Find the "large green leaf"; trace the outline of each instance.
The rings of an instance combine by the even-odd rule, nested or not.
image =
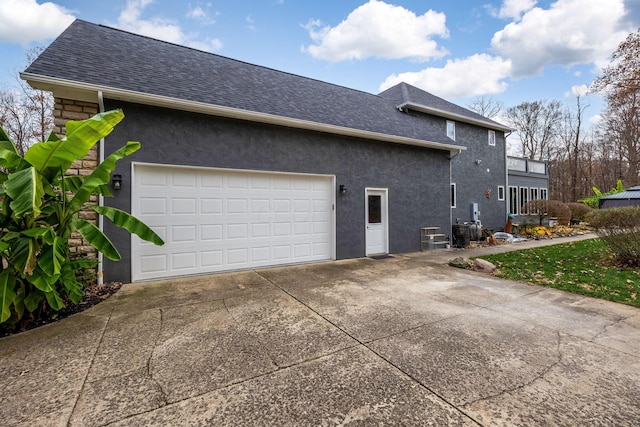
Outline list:
[[[51,181],[57,175],[65,172],[74,161],[84,158],[93,146],[101,139],[110,134],[116,124],[120,122],[124,116],[121,110],[114,110],[98,114],[89,119],[81,121],[67,121],[66,126],[66,136],[62,140],[51,137],[45,142],[41,142],[34,145],[26,152],[24,158],[41,173]]]
[[[10,253],[11,255],[9,259],[11,265],[24,277],[32,274],[35,267],[36,266],[37,256],[40,250],[37,239],[27,237],[19,235],[18,239],[12,239]]]
[[[160,246],[164,244],[164,242],[154,231],[141,221],[124,211],[112,207],[102,206],[94,206],[93,209],[100,214],[108,218],[117,226],[125,229],[131,233],[135,234],[142,239]]]
[[[78,207],[89,200],[89,198],[97,188],[106,184],[110,181],[110,174],[115,169],[117,161],[135,152],[140,149],[140,142],[129,142],[119,149],[103,160],[103,161],[89,176],[85,178],[83,185],[77,190],[75,195],[69,203],[71,207]]]
[[[54,290],[50,292],[45,292],[45,296],[50,307],[56,311],[58,311],[66,306],[56,290]]]
[[[44,297],[44,293],[38,290],[32,290],[24,299],[24,304],[26,308],[30,313],[36,310]]]
[[[120,260],[121,258],[120,254],[110,240],[103,234],[101,230],[93,224],[83,219],[77,218],[73,220],[73,225],[88,242],[106,257],[114,261]]]
[[[39,269],[35,269],[32,274],[26,277],[28,281],[34,285],[37,289],[45,293],[53,291],[55,288],[56,283],[60,275],[50,275],[46,273]]]
[[[5,270],[0,273],[0,323],[4,322],[10,318],[11,314],[10,307],[16,297],[16,293],[14,292],[15,282],[15,277],[11,275],[9,271]]]
[[[32,214],[35,219],[40,213],[40,209],[44,192],[42,181],[40,176],[35,168],[29,166],[29,168],[10,174],[9,179],[4,183],[7,195],[13,200],[10,206],[16,216],[20,218],[26,214]]]
[[[78,282],[76,275],[76,271],[74,269],[67,267],[70,265],[66,263],[65,268],[60,277],[60,281],[61,281],[64,287],[69,298],[73,302],[77,304],[83,299],[84,293],[82,289],[83,288],[82,284]]]
[[[11,171],[15,170],[19,170],[18,166],[23,161],[21,156],[18,153],[14,145],[11,141],[7,140],[0,140],[0,166],[5,168]],[[26,161],[23,165],[28,165]],[[0,132],[2,132],[2,128],[0,128]]]
[[[61,271],[61,267],[66,259],[66,239],[55,236],[53,240],[53,244],[44,247],[38,259],[38,264],[43,271],[45,273],[49,275],[59,275]]]

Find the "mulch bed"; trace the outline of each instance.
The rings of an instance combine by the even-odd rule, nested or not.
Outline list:
[[[8,329],[0,327],[0,337],[6,336],[22,332],[55,322],[74,314],[79,313],[105,300],[118,291],[122,287],[122,282],[109,282],[101,284],[89,284],[84,289],[85,294],[83,299],[80,303],[75,304],[70,301],[65,301],[66,306],[51,317],[29,318],[27,316],[17,325],[15,329]]]

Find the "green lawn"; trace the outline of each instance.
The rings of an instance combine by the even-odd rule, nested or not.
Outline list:
[[[615,267],[611,253],[600,239],[589,239],[582,241],[479,257],[495,264],[501,273],[501,277],[559,289],[603,299],[624,303],[640,307],[640,270],[636,269]]]

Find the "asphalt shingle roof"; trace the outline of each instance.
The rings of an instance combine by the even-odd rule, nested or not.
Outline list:
[[[452,145],[460,145],[445,136],[445,129],[398,111],[397,104],[389,92],[380,96],[248,63],[100,25],[76,19],[26,70],[23,77],[28,79],[30,75],[44,76],[73,82],[240,109],[326,124]],[[454,109],[456,113],[473,117],[474,113],[413,87],[409,87],[410,97],[421,104],[432,102],[436,108]]]

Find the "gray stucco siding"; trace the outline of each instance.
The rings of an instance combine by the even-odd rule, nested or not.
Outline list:
[[[488,143],[488,129],[474,125],[456,122],[456,139],[468,148],[452,160],[452,169],[451,182],[456,184],[457,198],[456,208],[452,209],[452,219],[454,223],[458,217],[463,222],[471,220],[471,203],[478,203],[483,228],[491,229],[495,232],[504,229],[506,222],[507,191],[505,187],[505,200],[498,200],[498,187],[506,185],[506,153],[504,132],[495,131],[496,145],[491,147]],[[487,190],[491,190],[490,198],[485,197]],[[443,121],[443,132],[446,125]],[[481,160],[478,165],[475,160]]]
[[[419,228],[426,226],[438,226],[445,230],[450,229],[449,194],[450,163],[447,152],[419,147],[388,143],[243,121],[109,100],[105,100],[105,109],[122,108],[126,117],[105,141],[106,156],[130,140],[141,141],[142,149],[119,162],[117,172],[123,177],[123,188],[112,197],[105,199],[105,204],[131,212],[131,162],[282,172],[335,175],[337,186],[345,185],[348,192],[344,195],[336,194],[336,258],[341,259],[365,256],[365,188],[387,188],[389,200],[389,251],[394,254],[419,250]],[[105,221],[105,231],[112,239],[123,256],[122,260],[116,263],[104,260],[105,280],[131,281],[130,235]]]

